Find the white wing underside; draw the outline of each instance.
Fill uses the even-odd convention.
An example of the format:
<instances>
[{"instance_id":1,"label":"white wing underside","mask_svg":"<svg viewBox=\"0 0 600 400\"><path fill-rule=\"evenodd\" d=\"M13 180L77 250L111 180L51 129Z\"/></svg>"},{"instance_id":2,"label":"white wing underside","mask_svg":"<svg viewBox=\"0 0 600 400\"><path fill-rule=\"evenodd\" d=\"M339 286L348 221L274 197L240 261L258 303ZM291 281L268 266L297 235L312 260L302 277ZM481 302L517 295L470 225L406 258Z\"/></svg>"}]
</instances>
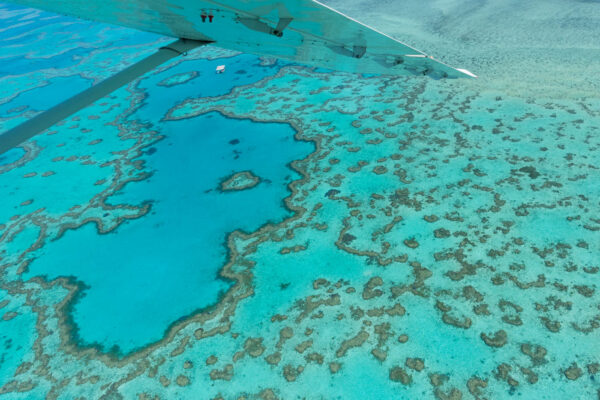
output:
<instances>
[{"instance_id":1,"label":"white wing underside","mask_svg":"<svg viewBox=\"0 0 600 400\"><path fill-rule=\"evenodd\" d=\"M467 70L453 68L417 50L313 0L132 0L14 0L15 3L75 17L123 26L173 37L215 42L218 46L253 54L276 57L313 66L349 72L394 75L428 75L434 78L476 77Z\"/></svg>"}]
</instances>

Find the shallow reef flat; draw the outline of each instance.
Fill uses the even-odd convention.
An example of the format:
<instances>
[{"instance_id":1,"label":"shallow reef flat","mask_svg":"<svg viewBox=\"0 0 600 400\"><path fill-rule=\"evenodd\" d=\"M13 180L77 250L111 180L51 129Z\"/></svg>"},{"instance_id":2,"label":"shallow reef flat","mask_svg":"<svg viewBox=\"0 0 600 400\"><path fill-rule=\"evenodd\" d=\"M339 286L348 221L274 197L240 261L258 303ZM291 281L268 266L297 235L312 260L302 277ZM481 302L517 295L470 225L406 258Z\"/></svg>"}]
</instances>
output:
<instances>
[{"instance_id":1,"label":"shallow reef flat","mask_svg":"<svg viewBox=\"0 0 600 400\"><path fill-rule=\"evenodd\" d=\"M502 2L458 0L431 0L425 4L419 0L395 0L381 1L359 0L323 0L324 3L422 50L451 65L467 68L479 75L479 80L465 84L479 89L523 97L564 99L565 98L598 97L600 82L596 77L600 74L600 50L597 44L600 39L600 17L598 2L593 0L507 0Z\"/></svg>"},{"instance_id":2,"label":"shallow reef flat","mask_svg":"<svg viewBox=\"0 0 600 400\"><path fill-rule=\"evenodd\" d=\"M162 67L0 159L0 269L0 398L28 398L377 399L592 399L599 396L600 305L598 301L600 232L600 98L529 97L499 89L502 77L492 86L464 81L435 81L424 78L368 77L324 72L206 47ZM126 65L165 39L132 35L129 31L88 24L87 42L100 44L102 35L112 35L111 46L90 53L85 63L1 78L3 111L21 96L12 87L35 94L40 74L49 82L78 75L91 82L103 75L91 71L127 52ZM0 15L16 26L25 18L44 21L50 15L3 5ZM22 107L0 115L0 127L11 127L36 111ZM221 191L223 182L238 182L244 190ZM73 21L62 17L53 20L57 31ZM215 75L216 64L227 64L227 74ZM77 25L70 34L83 35Z\"/></svg>"}]
</instances>

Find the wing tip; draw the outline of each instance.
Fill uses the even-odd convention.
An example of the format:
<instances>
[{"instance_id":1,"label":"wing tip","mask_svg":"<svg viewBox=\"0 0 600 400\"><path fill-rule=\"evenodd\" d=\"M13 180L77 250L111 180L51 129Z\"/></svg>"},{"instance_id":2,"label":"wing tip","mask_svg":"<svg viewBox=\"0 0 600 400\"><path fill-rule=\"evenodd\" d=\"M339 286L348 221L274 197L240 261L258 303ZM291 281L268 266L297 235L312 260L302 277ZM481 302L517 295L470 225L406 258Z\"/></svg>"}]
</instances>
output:
<instances>
[{"instance_id":1,"label":"wing tip","mask_svg":"<svg viewBox=\"0 0 600 400\"><path fill-rule=\"evenodd\" d=\"M478 78L478 76L466 69L458 68L456 68L456 70L472 78Z\"/></svg>"}]
</instances>

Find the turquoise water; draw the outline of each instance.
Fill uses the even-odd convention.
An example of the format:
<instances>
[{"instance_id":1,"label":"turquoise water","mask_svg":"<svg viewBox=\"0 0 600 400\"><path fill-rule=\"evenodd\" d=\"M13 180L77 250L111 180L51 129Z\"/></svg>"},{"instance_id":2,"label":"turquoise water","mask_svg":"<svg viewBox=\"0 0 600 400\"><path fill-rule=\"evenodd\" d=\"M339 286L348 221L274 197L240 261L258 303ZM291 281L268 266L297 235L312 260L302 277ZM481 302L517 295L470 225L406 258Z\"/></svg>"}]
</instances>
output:
<instances>
[{"instance_id":1,"label":"turquoise water","mask_svg":"<svg viewBox=\"0 0 600 400\"><path fill-rule=\"evenodd\" d=\"M363 77L306 68L210 47L202 48L161 67L0 158L0 398L72 398L451 399L595 399L599 393L600 345L598 302L600 239L600 160L599 3L570 1L487 3L454 0L430 2L327 2L344 12L480 76L479 80L435 81L423 78ZM0 5L0 132L9 128L146 55L170 39L9 6ZM255 184L223 191L223 183L242 173L259 178ZM228 65L226 74L213 73L220 64Z\"/></svg>"},{"instance_id":2,"label":"turquoise water","mask_svg":"<svg viewBox=\"0 0 600 400\"><path fill-rule=\"evenodd\" d=\"M125 222L112 232L98 237L96 225L89 223L74 231L69 231L59 240L48 244L37 255L24 279L40 275L52 280L63 275L75 277L89 287L83 291L84 295L73 308L73 321L83 344L97 343L105 350L119 347L119 353L126 353L160 339L169 325L196 310L212 305L231 284L216 279L219 270L227 261L226 234L236 229L248 232L256 230L266 223L276 223L290 216L290 212L281 208L281 202L288 194L287 183L297 175L286 167L287 163L310 152L311 145L293 142L293 130L287 125L253 123L247 120L230 120L213 112L197 119L174 123L162 131L167 137L146 151L145 167L153 172L151 177L141 182L130 183L107 202L118 204L148 201L151 205L149 216ZM233 172L251 170L264 181L252 190L229 193L220 193L219 180ZM82 249L74 255L70 249ZM88 261L94 260L92 269ZM156 304L148 309L146 304Z\"/></svg>"},{"instance_id":3,"label":"turquoise water","mask_svg":"<svg viewBox=\"0 0 600 400\"><path fill-rule=\"evenodd\" d=\"M50 108L58 102L68 99L71 91L82 91L90 87L92 82L88 80L83 79L79 76L73 76L71 77L59 77L54 79L48 84L33 91L27 91L19 95L11 101L0 106L0 111L4 115L11 116L17 113L25 111L29 109L35 111L42 111ZM11 61L5 61L10 65ZM65 86L70 89L67 92Z\"/></svg>"},{"instance_id":4,"label":"turquoise water","mask_svg":"<svg viewBox=\"0 0 600 400\"><path fill-rule=\"evenodd\" d=\"M84 224L78 231L68 232L59 240L47 245L39 252L24 279L41 275L51 280L61 276L71 276L87 287L72 311L73 324L82 345L94 345L118 355L122 355L161 339L166 329L173 323L197 310L213 305L231 285L222 279L213 279L227 260L226 234L237 229L251 233L267 223L278 223L292 214L280 205L289 194L287 184L300 176L285 165L310 153L311 144L293 141L295 132L289 125L256 123L246 120L229 119L217 113L209 113L197 119L164 124L159 132L167 137L143 150L143 155L134 161L144 161L144 167L152 175L141 182L131 183L106 199L109 204L150 204L149 216L125 222L109 234L98 236L94 223ZM176 100L199 92L214 95L227 93L233 85L255 81L277 69L260 66L255 56L236 56L229 63L230 74L208 81L220 61L186 62L152 76L139 86L145 90L154 89L141 108L131 116L146 123L159 124L160 118ZM219 187L223 178L236 172L248 170L259 176L263 183L253 190L221 194ZM200 76L194 81L166 88L155 85L167 77L195 70ZM161 307L144 308L159 299ZM69 249L83 249L74 256ZM91 259L96 260L92 269L87 262Z\"/></svg>"},{"instance_id":5,"label":"turquoise water","mask_svg":"<svg viewBox=\"0 0 600 400\"><path fill-rule=\"evenodd\" d=\"M5 166L9 164L11 164L19 160L24 154L25 153L23 149L19 147L20 148L15 148L8 151L0 155L0 166Z\"/></svg>"}]
</instances>

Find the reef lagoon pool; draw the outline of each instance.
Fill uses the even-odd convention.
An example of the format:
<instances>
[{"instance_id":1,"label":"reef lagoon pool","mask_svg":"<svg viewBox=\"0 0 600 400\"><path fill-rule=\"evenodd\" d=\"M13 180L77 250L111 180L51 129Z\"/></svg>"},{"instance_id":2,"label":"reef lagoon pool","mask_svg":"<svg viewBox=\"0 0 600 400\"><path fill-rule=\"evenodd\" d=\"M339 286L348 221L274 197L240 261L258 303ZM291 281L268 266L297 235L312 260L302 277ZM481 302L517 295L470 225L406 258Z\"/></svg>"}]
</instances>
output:
<instances>
[{"instance_id":1,"label":"reef lagoon pool","mask_svg":"<svg viewBox=\"0 0 600 400\"><path fill-rule=\"evenodd\" d=\"M130 352L160 339L171 324L195 311L215 304L230 284L218 278L220 269L228 262L227 234L235 230L252 232L269 223L276 224L292 215L281 200L290 194L286 185L300 176L286 165L294 160L304 158L314 148L309 143L294 142L294 130L288 125L231 119L214 112L195 119L170 123L166 137L147 149L137 161L142 161L152 175L144 180L129 183L106 201L112 205L149 205L147 216L125 221L113 230L98 234L98 227L93 220L78 228L66 231L60 239L47 244L32 256L36 258L22 279L43 275L47 280L70 275L83 284L81 297L72 310L72 321L83 344L98 344L104 351L118 347L117 353ZM250 171L262 181L253 188L222 190L219 182L240 171Z\"/></svg>"}]
</instances>

